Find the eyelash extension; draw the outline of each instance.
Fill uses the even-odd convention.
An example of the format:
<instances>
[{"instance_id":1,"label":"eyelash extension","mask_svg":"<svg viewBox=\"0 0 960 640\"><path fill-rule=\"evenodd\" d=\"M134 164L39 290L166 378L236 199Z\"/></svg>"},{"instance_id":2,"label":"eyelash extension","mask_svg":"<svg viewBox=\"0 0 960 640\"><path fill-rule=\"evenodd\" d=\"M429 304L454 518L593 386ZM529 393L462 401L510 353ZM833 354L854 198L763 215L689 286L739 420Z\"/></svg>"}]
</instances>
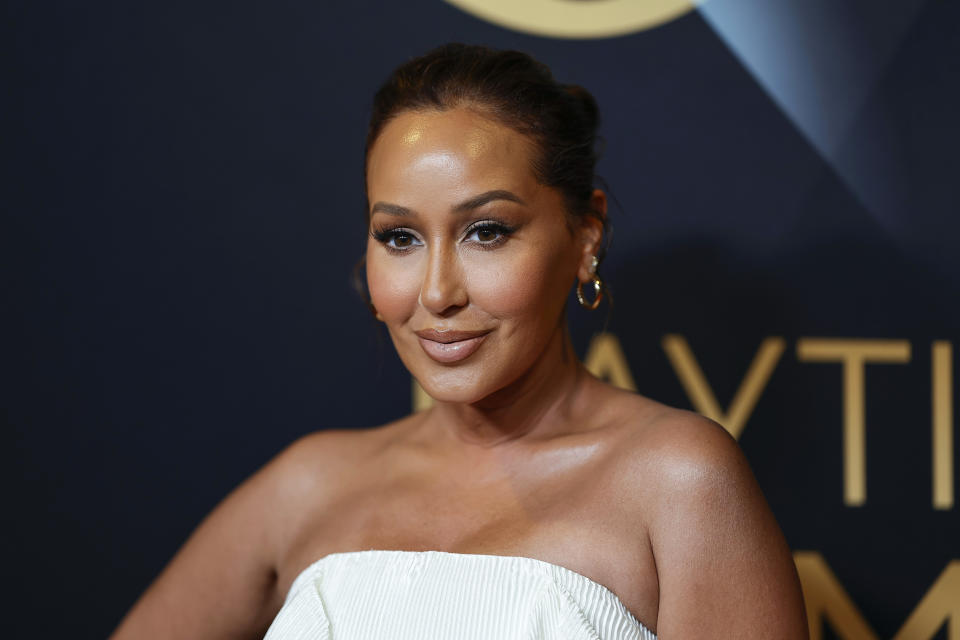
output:
<instances>
[{"instance_id":1,"label":"eyelash extension","mask_svg":"<svg viewBox=\"0 0 960 640\"><path fill-rule=\"evenodd\" d=\"M484 220L473 224L465 231L465 237L469 237L478 231L487 230L497 233L499 237L491 242L481 243L477 243L477 246L484 249L492 249L502 244L516 229L516 228L498 220Z\"/></svg>"},{"instance_id":2,"label":"eyelash extension","mask_svg":"<svg viewBox=\"0 0 960 640\"><path fill-rule=\"evenodd\" d=\"M379 242L384 243L388 241L399 231L403 231L403 228L391 227L380 227L376 228L370 228L369 235Z\"/></svg>"},{"instance_id":3,"label":"eyelash extension","mask_svg":"<svg viewBox=\"0 0 960 640\"><path fill-rule=\"evenodd\" d=\"M404 254L413 247L398 247L390 245L390 241L401 235L407 236L416 239L416 236L409 230L403 227L375 227L370 229L370 236L382 245L388 252L399 255Z\"/></svg>"},{"instance_id":4,"label":"eyelash extension","mask_svg":"<svg viewBox=\"0 0 960 640\"><path fill-rule=\"evenodd\" d=\"M464 233L465 238L469 237L479 231L490 231L498 235L498 239L488 242L475 242L476 246L485 249L492 249L502 244L517 228L500 221L488 219L474 223L467 228ZM370 236L390 251L400 253L407 251L410 247L402 248L390 246L389 242L401 234L415 238L414 233L403 227L385 227L372 227L369 232Z\"/></svg>"}]
</instances>

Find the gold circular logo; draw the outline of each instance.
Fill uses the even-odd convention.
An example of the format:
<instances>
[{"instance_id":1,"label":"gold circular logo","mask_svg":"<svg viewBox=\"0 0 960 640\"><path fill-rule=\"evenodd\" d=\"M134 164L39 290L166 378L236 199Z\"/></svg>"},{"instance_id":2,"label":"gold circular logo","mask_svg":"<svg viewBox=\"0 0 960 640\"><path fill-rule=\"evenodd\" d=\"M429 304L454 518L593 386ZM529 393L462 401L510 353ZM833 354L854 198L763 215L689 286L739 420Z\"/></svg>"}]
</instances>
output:
<instances>
[{"instance_id":1,"label":"gold circular logo","mask_svg":"<svg viewBox=\"0 0 960 640\"><path fill-rule=\"evenodd\" d=\"M695 8L703 0L445 0L449 3L479 18L506 28L542 36L577 39L613 37L648 29L677 18Z\"/></svg>"}]
</instances>

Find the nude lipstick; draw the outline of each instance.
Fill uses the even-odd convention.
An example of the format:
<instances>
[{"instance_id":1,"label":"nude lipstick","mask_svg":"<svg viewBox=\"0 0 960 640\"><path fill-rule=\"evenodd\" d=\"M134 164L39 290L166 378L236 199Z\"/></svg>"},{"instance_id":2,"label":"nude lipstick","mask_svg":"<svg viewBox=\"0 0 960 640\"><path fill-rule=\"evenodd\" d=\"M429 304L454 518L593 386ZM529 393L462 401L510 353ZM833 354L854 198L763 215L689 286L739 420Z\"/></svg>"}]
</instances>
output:
<instances>
[{"instance_id":1,"label":"nude lipstick","mask_svg":"<svg viewBox=\"0 0 960 640\"><path fill-rule=\"evenodd\" d=\"M443 364L450 364L464 360L475 352L480 346L490 331L463 331L427 329L415 332L424 351L431 359Z\"/></svg>"}]
</instances>

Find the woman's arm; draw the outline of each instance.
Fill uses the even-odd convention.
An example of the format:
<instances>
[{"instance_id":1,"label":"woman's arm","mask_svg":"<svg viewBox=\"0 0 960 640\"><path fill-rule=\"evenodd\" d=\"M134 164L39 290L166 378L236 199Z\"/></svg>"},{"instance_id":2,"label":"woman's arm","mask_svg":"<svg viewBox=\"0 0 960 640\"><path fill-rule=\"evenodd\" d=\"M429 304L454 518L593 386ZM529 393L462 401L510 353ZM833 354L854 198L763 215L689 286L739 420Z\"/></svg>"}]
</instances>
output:
<instances>
[{"instance_id":1,"label":"woman's arm","mask_svg":"<svg viewBox=\"0 0 960 640\"><path fill-rule=\"evenodd\" d=\"M654 517L650 520L650 538L658 573L660 596L657 630L659 638L717 638L799 640L808 638L802 595L791 553L738 445L721 427L701 417L685 413L672 425L659 453L663 465Z\"/></svg>"},{"instance_id":2,"label":"woman's arm","mask_svg":"<svg viewBox=\"0 0 960 640\"><path fill-rule=\"evenodd\" d=\"M204 639L262 637L279 607L281 595L276 592L276 565L288 539L300 503L298 497L310 489L308 452L315 447L307 441L318 438L319 434L298 441L228 495L202 522L167 566L135 604L111 636L112 640L149 640L153 638Z\"/></svg>"}]
</instances>

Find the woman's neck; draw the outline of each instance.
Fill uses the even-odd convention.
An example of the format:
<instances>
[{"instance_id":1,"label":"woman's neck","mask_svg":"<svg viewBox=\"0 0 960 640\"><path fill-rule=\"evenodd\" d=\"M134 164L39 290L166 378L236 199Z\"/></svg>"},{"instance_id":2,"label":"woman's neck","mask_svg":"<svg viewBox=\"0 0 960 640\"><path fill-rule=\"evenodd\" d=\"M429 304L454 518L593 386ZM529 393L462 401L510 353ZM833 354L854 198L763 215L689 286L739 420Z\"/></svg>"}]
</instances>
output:
<instances>
[{"instance_id":1,"label":"woman's neck","mask_svg":"<svg viewBox=\"0 0 960 640\"><path fill-rule=\"evenodd\" d=\"M589 377L574 353L568 330L563 325L558 327L547 347L531 368L517 380L479 402L470 404L437 402L431 411L430 420L434 425L453 436L454 440L460 444L488 448L526 437L545 437L563 430L570 421L577 394L585 379Z\"/></svg>"}]
</instances>

